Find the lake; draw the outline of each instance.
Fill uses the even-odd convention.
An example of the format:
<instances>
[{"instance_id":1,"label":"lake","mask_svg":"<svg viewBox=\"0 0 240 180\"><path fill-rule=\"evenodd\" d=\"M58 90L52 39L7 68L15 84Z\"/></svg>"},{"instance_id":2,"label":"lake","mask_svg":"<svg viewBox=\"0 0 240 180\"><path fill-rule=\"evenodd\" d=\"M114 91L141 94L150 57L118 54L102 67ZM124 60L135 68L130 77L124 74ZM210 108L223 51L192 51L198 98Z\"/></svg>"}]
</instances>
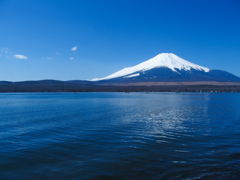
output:
<instances>
[{"instance_id":1,"label":"lake","mask_svg":"<svg viewBox=\"0 0 240 180\"><path fill-rule=\"evenodd\" d=\"M188 180L195 179L240 179L240 93L115 93L1 93L0 98L0 179L107 179L114 179L118 180L133 179L184 179Z\"/></svg>"}]
</instances>

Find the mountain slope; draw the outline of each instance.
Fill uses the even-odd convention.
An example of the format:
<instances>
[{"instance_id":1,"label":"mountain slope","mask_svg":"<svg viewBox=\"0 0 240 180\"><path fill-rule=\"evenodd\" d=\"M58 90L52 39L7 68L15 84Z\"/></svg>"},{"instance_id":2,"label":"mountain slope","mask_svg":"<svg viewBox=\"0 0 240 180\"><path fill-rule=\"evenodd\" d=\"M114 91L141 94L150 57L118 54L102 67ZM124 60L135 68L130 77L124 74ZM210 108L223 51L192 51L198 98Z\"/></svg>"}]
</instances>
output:
<instances>
[{"instance_id":1,"label":"mountain slope","mask_svg":"<svg viewBox=\"0 0 240 180\"><path fill-rule=\"evenodd\" d=\"M195 64L185 60L171 53L163 53L158 55L153 58L146 61L135 66L123 69L106 77L102 78L96 78L91 81L100 82L119 82L123 83L136 82L180 82L187 81L187 82L194 81L192 82L199 81L208 81L231 82L240 82L240 78L229 73L225 71L217 70L211 70L208 68L201 66Z\"/></svg>"},{"instance_id":2,"label":"mountain slope","mask_svg":"<svg viewBox=\"0 0 240 180\"><path fill-rule=\"evenodd\" d=\"M209 72L210 69L194 64L179 57L174 54L170 53L162 53L144 62L132 67L126 68L123 69L115 73L103 78L96 78L91 81L95 81L104 80L121 77L128 75L131 75L128 77L137 76L139 75L135 72L142 72L150 70L154 68L161 67L166 67L172 70L173 71L177 72L177 68L179 70L187 70L194 69L202 71ZM137 74L132 74L135 73Z\"/></svg>"}]
</instances>

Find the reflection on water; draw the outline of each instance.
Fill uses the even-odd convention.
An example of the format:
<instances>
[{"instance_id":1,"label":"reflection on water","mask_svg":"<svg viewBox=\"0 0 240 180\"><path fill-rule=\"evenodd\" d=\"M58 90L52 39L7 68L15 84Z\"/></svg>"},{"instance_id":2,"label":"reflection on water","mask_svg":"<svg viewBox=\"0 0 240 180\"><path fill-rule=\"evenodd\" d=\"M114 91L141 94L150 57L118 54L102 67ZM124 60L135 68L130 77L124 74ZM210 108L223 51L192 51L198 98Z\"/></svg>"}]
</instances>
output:
<instances>
[{"instance_id":1,"label":"reflection on water","mask_svg":"<svg viewBox=\"0 0 240 180\"><path fill-rule=\"evenodd\" d=\"M69 93L26 93L22 94L0 94L0 175L0 179L240 179L240 103L240 94L234 93L154 93L81 93L77 94Z\"/></svg>"}]
</instances>

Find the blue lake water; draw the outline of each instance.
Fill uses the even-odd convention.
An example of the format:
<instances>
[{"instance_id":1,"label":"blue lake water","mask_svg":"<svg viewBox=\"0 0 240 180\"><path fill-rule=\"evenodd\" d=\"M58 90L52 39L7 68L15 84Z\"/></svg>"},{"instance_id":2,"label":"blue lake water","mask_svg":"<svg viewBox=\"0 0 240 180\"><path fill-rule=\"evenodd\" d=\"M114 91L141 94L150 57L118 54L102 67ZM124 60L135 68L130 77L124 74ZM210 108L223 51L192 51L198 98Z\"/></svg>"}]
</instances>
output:
<instances>
[{"instance_id":1,"label":"blue lake water","mask_svg":"<svg viewBox=\"0 0 240 180\"><path fill-rule=\"evenodd\" d=\"M17 93L15 94L0 94L0 179L114 179L118 180L125 179L226 179L240 179L240 93L109 93Z\"/></svg>"}]
</instances>

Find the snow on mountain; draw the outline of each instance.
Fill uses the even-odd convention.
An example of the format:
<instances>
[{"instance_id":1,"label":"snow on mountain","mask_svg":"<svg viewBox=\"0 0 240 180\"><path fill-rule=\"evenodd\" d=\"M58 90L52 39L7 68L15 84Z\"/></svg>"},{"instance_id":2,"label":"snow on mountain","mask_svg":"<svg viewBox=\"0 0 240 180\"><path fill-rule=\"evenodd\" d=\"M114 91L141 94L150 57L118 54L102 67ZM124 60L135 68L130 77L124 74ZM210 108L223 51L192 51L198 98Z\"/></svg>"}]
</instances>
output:
<instances>
[{"instance_id":1,"label":"snow on mountain","mask_svg":"<svg viewBox=\"0 0 240 180\"><path fill-rule=\"evenodd\" d=\"M140 75L140 73L135 73L137 74L133 74L126 76L123 77L126 78L135 77Z\"/></svg>"},{"instance_id":2,"label":"snow on mountain","mask_svg":"<svg viewBox=\"0 0 240 180\"><path fill-rule=\"evenodd\" d=\"M209 72L211 70L210 69L195 64L185 60L179 57L172 53L162 53L144 62L132 67L125 68L119 71L103 78L97 78L90 80L93 81L106 80L121 77L127 78L132 77L139 76L140 74L136 72L142 72L155 68L161 67L165 67L169 68L173 71L177 72L176 69L188 71L188 70L193 69L201 71Z\"/></svg>"}]
</instances>

